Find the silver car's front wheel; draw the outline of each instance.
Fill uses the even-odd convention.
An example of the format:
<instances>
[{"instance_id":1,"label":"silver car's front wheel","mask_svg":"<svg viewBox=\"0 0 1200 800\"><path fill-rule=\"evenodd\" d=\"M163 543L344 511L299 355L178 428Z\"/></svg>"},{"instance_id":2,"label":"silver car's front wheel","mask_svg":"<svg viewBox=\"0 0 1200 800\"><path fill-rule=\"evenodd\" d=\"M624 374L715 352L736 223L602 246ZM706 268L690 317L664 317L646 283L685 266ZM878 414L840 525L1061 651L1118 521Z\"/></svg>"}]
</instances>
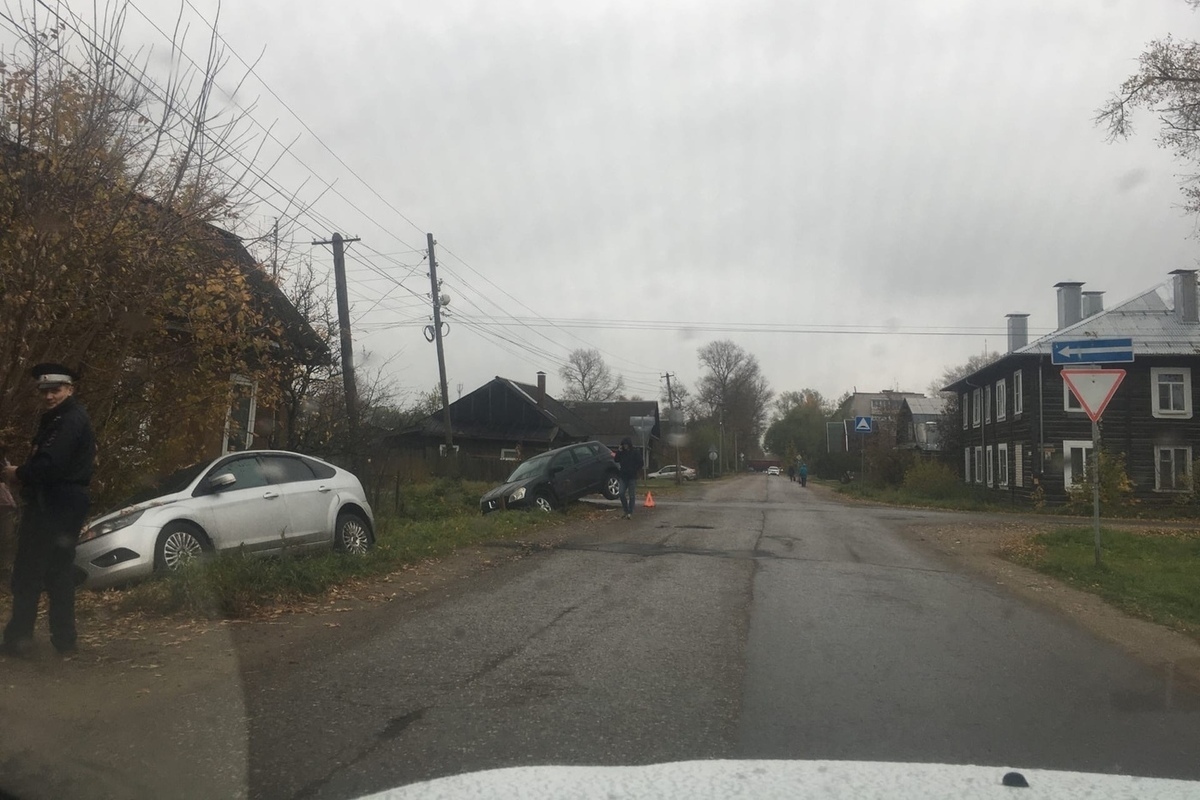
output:
<instances>
[{"instance_id":1,"label":"silver car's front wheel","mask_svg":"<svg viewBox=\"0 0 1200 800\"><path fill-rule=\"evenodd\" d=\"M351 512L344 512L337 517L335 536L335 545L338 550L355 555L365 554L372 546L373 538L367 523L358 515Z\"/></svg>"},{"instance_id":2,"label":"silver car's front wheel","mask_svg":"<svg viewBox=\"0 0 1200 800\"><path fill-rule=\"evenodd\" d=\"M172 524L165 527L161 533L157 544L155 564L158 570L176 571L202 557L209 548L202 534L190 526L179 524Z\"/></svg>"}]
</instances>

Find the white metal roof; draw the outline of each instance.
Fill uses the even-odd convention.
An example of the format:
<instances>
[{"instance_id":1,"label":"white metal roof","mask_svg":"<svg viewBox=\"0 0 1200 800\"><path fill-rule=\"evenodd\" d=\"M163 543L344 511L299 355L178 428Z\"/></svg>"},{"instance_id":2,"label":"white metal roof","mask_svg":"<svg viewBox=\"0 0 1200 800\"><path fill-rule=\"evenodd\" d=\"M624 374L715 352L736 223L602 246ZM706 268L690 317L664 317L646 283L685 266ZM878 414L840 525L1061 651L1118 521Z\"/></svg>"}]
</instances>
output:
<instances>
[{"instance_id":1,"label":"white metal roof","mask_svg":"<svg viewBox=\"0 0 1200 800\"><path fill-rule=\"evenodd\" d=\"M1132 337L1135 356L1194 354L1200 353L1200 324L1180 322L1174 310L1174 280L1167 281L1141 294L1072 325L1046 335L1015 351L1019 354L1049 354L1055 341L1091 338Z\"/></svg>"}]
</instances>

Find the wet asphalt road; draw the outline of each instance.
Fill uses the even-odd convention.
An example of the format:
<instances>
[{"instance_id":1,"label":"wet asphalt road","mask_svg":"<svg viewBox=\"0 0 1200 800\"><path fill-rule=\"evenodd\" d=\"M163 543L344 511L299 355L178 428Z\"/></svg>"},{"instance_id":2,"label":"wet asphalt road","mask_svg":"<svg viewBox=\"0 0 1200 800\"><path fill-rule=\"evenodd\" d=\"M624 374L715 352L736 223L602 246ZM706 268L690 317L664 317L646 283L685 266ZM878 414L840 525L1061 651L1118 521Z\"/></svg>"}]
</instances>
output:
<instances>
[{"instance_id":1,"label":"wet asphalt road","mask_svg":"<svg viewBox=\"0 0 1200 800\"><path fill-rule=\"evenodd\" d=\"M370 637L300 645L282 659L244 671L252 798L346 798L432 777L494 767L533 764L640 764L696 758L817 758L922 761L1113 772L1200 779L1200 699L1049 611L1027 605L977 577L960 573L895 533L896 525L933 514L849 506L778 477L742 476L623 521L615 519L562 546L377 613Z\"/></svg>"}]
</instances>

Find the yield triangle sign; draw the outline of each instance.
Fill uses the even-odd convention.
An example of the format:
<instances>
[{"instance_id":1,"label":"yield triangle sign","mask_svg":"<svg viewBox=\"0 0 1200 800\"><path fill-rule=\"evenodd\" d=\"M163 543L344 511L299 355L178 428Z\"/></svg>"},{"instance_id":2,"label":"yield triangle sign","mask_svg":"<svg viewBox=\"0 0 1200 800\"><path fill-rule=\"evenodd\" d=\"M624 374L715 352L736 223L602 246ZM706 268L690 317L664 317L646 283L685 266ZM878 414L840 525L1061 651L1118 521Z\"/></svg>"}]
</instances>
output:
<instances>
[{"instance_id":1,"label":"yield triangle sign","mask_svg":"<svg viewBox=\"0 0 1200 800\"><path fill-rule=\"evenodd\" d=\"M1126 374L1125 370L1117 369L1063 369L1062 374L1064 380L1091 420L1098 421Z\"/></svg>"}]
</instances>

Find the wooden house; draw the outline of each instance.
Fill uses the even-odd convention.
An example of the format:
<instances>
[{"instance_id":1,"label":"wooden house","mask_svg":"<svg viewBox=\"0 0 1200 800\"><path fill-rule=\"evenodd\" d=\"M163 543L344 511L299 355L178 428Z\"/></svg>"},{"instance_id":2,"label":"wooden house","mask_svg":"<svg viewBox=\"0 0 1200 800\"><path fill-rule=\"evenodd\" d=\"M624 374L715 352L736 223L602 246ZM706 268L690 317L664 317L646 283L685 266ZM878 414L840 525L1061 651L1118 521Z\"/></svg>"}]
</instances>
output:
<instances>
[{"instance_id":1,"label":"wooden house","mask_svg":"<svg viewBox=\"0 0 1200 800\"><path fill-rule=\"evenodd\" d=\"M1195 382L1200 375L1200 338L1196 270L1175 270L1169 280L1110 309L1103 309L1102 292L1083 292L1079 282L1058 283L1058 326L1054 332L1028 343L1026 314L1009 314L1009 351L996 361L944 388L959 395L962 448L958 462L963 480L1018 499L1028 499L1040 485L1048 501L1063 501L1071 484L1084 476L1093 446L1091 421L1062 378L1062 367L1052 364L1053 344L1076 340L1132 338L1134 362L1107 366L1124 369L1127 374L1100 421L1101 447L1123 455L1136 498L1167 500L1190 489L1192 459L1200 453L1200 419L1194 410Z\"/></svg>"}]
</instances>

